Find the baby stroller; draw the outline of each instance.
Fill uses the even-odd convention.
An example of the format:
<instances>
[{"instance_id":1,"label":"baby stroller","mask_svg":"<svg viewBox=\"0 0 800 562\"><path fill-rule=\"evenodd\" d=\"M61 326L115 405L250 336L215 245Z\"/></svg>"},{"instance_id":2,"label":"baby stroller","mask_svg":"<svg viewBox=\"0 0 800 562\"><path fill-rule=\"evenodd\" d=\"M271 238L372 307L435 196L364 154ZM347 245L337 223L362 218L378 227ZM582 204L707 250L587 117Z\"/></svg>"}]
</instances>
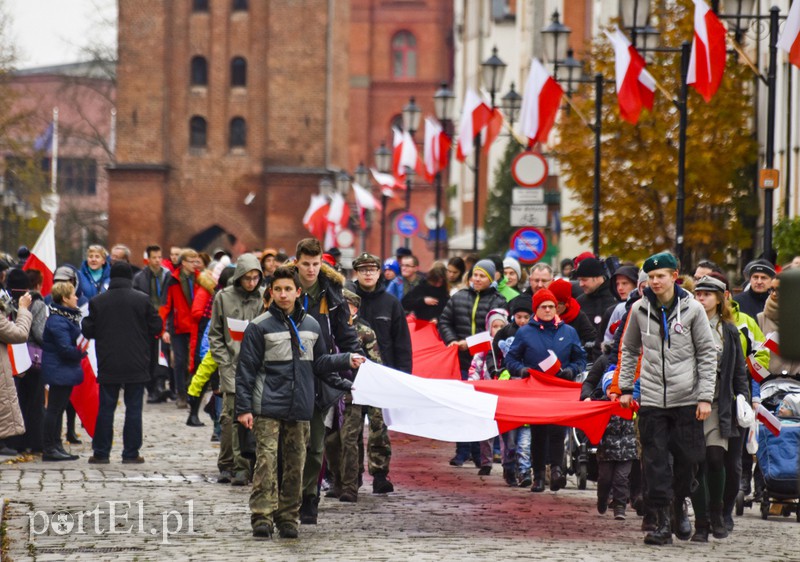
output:
<instances>
[{"instance_id":1,"label":"baby stroller","mask_svg":"<svg viewBox=\"0 0 800 562\"><path fill-rule=\"evenodd\" d=\"M765 383L762 387L762 404L772 412L780 412L781 430L778 436L773 435L763 424L759 424L757 460L764 477L765 489L761 503L761 517L766 520L770 514L772 506L781 506L780 512L785 518L795 512L797 521L800 522L800 480L798 476L800 469L800 414L796 409L786 408L785 404L797 404L800 399L800 382L789 379L777 379ZM791 415L796 417L785 417Z\"/></svg>"},{"instance_id":2,"label":"baby stroller","mask_svg":"<svg viewBox=\"0 0 800 562\"><path fill-rule=\"evenodd\" d=\"M584 433L576 428L571 427L566 429L568 429L565 441L565 451L563 464L567 469L568 473L576 476L577 485L579 490L585 490L587 485L587 480L596 481L597 479L598 467L596 458L597 446L590 443L588 439ZM579 382L583 382L586 378L588 370L580 374L575 381Z\"/></svg>"}]
</instances>

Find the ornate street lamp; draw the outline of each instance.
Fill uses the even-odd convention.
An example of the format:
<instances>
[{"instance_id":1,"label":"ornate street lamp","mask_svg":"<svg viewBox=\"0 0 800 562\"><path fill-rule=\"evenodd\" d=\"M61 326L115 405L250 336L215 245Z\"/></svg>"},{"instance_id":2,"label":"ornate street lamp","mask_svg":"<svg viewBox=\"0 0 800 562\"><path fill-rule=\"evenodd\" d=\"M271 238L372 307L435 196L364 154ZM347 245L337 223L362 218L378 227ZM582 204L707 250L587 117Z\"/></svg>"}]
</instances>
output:
<instances>
[{"instance_id":1,"label":"ornate street lamp","mask_svg":"<svg viewBox=\"0 0 800 562\"><path fill-rule=\"evenodd\" d=\"M501 99L501 107L507 118L511 127L518 119L521 108L522 100L522 96L516 92L514 83L512 82L509 90Z\"/></svg>"},{"instance_id":2,"label":"ornate street lamp","mask_svg":"<svg viewBox=\"0 0 800 562\"><path fill-rule=\"evenodd\" d=\"M388 173L391 171L392 157L392 152L386 146L384 141L381 141L379 148L375 152L374 157L377 170L382 173ZM381 254L381 258L385 260L386 254L386 250L385 246L386 240L386 218L388 197L383 189L382 191L381 227L381 239L380 244Z\"/></svg>"},{"instance_id":3,"label":"ornate street lamp","mask_svg":"<svg viewBox=\"0 0 800 562\"><path fill-rule=\"evenodd\" d=\"M443 82L433 96L434 100L434 109L435 115L442 125L444 133L449 136L453 110L455 95L449 88L447 83ZM434 260L440 259L441 239L441 230L444 225L439 225L439 220L442 214L442 171L438 170L435 177L436 201L436 232L434 250Z\"/></svg>"},{"instance_id":4,"label":"ornate street lamp","mask_svg":"<svg viewBox=\"0 0 800 562\"><path fill-rule=\"evenodd\" d=\"M370 182L370 176L369 171L366 167L362 161L358 165L354 172L354 182L361 186L365 188L369 188Z\"/></svg>"}]
</instances>

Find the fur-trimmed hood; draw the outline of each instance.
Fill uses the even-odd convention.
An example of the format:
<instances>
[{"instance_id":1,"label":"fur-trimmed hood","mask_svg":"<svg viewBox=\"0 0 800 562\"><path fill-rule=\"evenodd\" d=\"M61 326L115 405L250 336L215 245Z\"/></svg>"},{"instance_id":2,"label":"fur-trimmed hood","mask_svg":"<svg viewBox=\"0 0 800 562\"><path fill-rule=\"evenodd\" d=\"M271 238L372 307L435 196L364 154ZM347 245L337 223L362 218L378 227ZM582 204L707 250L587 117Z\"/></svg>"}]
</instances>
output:
<instances>
[{"instance_id":1,"label":"fur-trimmed hood","mask_svg":"<svg viewBox=\"0 0 800 562\"><path fill-rule=\"evenodd\" d=\"M326 282L340 288L344 287L346 280L345 276L323 261L321 264L319 279L323 284ZM285 265L296 266L296 259L287 261Z\"/></svg>"},{"instance_id":2,"label":"fur-trimmed hood","mask_svg":"<svg viewBox=\"0 0 800 562\"><path fill-rule=\"evenodd\" d=\"M216 294L215 293L217 283L214 278L210 270L206 269L200 273L196 279L197 283L212 295Z\"/></svg>"}]
</instances>

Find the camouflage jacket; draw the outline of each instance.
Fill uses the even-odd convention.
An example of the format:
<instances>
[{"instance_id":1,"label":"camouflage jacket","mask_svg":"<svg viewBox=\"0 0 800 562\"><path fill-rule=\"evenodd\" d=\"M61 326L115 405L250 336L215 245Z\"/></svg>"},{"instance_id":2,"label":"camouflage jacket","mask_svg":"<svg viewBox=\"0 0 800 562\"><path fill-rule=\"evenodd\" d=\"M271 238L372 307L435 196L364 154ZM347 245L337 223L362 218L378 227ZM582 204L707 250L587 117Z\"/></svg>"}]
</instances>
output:
<instances>
[{"instance_id":1,"label":"camouflage jacket","mask_svg":"<svg viewBox=\"0 0 800 562\"><path fill-rule=\"evenodd\" d=\"M597 461L621 461L636 460L638 457L636 443L636 435L633 421L624 419L617 416L611 416L600 444L598 445L597 456Z\"/></svg>"},{"instance_id":2,"label":"camouflage jacket","mask_svg":"<svg viewBox=\"0 0 800 562\"><path fill-rule=\"evenodd\" d=\"M362 318L356 317L353 321L353 325L360 343L368 359L378 364L383 364L381 357L376 334L370 326L368 322Z\"/></svg>"}]
</instances>

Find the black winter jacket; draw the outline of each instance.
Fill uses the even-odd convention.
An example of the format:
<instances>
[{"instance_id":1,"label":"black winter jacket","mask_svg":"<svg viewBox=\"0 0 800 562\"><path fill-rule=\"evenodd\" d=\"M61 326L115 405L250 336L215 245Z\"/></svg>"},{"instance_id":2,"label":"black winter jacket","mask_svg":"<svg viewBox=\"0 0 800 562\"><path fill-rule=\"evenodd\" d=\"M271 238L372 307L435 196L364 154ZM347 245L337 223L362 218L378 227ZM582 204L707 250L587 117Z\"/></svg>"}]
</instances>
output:
<instances>
[{"instance_id":1,"label":"black winter jacket","mask_svg":"<svg viewBox=\"0 0 800 562\"><path fill-rule=\"evenodd\" d=\"M438 319L450 298L448 290L446 286L436 287L430 285L427 281L423 281L407 293L402 299L401 303L404 310L414 314L417 319L428 321ZM438 300L438 305L429 305L424 302L425 297L431 297Z\"/></svg>"},{"instance_id":2,"label":"black winter jacket","mask_svg":"<svg viewBox=\"0 0 800 562\"><path fill-rule=\"evenodd\" d=\"M237 416L246 413L289 421L306 421L312 418L314 407L315 379L320 378L339 391L348 391L353 385L336 373L350 368L350 353L331 355L327 353L319 323L298 304L290 317L273 303L267 312L253 319L246 329L240 350L236 376L236 393L235 408Z\"/></svg>"},{"instance_id":3,"label":"black winter jacket","mask_svg":"<svg viewBox=\"0 0 800 562\"><path fill-rule=\"evenodd\" d=\"M96 353L98 364L98 383L103 384L120 384L149 382L152 366L151 361L157 361L157 339L162 330L162 320L152 306L147 295L133 289L131 280L120 278L111 279L107 291L89 300L89 315L82 321L82 330L84 337L96 340Z\"/></svg>"},{"instance_id":4,"label":"black winter jacket","mask_svg":"<svg viewBox=\"0 0 800 562\"><path fill-rule=\"evenodd\" d=\"M750 404L750 386L738 329L734 324L723 322L723 350L719 374L719 394L718 398L720 431L723 438L738 437L740 431L738 426L735 409L735 395L742 394Z\"/></svg>"},{"instance_id":5,"label":"black winter jacket","mask_svg":"<svg viewBox=\"0 0 800 562\"><path fill-rule=\"evenodd\" d=\"M410 333L404 311L398 299L386 291L386 285L384 281L380 280L374 290L370 292L363 290L358 283L351 283L348 288L361 297L361 305L359 311L359 316L367 321L376 334L381 357L385 365L406 373L412 373L412 354Z\"/></svg>"},{"instance_id":6,"label":"black winter jacket","mask_svg":"<svg viewBox=\"0 0 800 562\"><path fill-rule=\"evenodd\" d=\"M462 289L453 295L440 316L438 326L439 332L445 344L448 345L453 342L464 340L469 336L479 333L485 330L486 317L491 310L498 308L507 310L507 300L497 292L495 288L491 287L479 293L470 287ZM460 367L463 373L468 370L472 359L468 350L459 352ZM478 300L477 307L475 307L476 298Z\"/></svg>"},{"instance_id":7,"label":"black winter jacket","mask_svg":"<svg viewBox=\"0 0 800 562\"><path fill-rule=\"evenodd\" d=\"M747 314L753 318L757 318L758 313L762 313L767 299L771 291L768 291L764 293L754 293L751 288L735 296L734 299L739 305L740 312Z\"/></svg>"}]
</instances>

